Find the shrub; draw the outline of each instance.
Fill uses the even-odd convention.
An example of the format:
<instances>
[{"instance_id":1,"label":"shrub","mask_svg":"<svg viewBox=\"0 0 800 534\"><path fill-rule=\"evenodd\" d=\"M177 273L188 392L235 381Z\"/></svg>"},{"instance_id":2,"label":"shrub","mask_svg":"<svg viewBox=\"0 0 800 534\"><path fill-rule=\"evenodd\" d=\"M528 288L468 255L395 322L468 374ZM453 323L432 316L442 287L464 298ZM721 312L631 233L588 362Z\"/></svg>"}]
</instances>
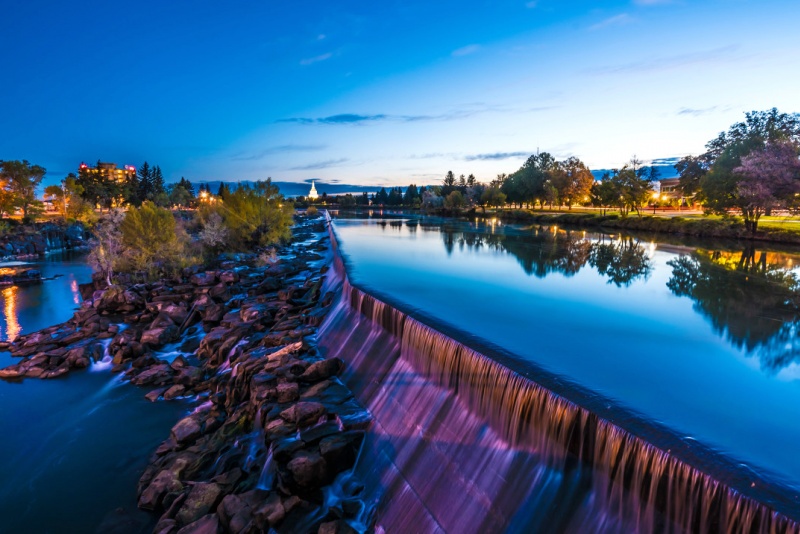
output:
<instances>
[{"instance_id":1,"label":"shrub","mask_svg":"<svg viewBox=\"0 0 800 534\"><path fill-rule=\"evenodd\" d=\"M314 206L309 206L306 211L306 215L310 217L316 217L319 213L318 209Z\"/></svg>"}]
</instances>

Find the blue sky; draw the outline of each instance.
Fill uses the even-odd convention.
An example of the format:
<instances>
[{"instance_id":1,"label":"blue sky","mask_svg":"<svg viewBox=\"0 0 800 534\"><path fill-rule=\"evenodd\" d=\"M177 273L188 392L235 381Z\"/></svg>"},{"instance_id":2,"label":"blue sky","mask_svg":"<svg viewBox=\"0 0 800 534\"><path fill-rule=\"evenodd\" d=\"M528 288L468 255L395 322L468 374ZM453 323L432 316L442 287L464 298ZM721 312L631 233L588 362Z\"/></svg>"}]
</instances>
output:
<instances>
[{"instance_id":1,"label":"blue sky","mask_svg":"<svg viewBox=\"0 0 800 534\"><path fill-rule=\"evenodd\" d=\"M750 110L777 107L783 111L800 111L800 9L790 0L466 1L229 2L62 2L33 0L5 4L0 46L3 80L0 84L0 159L27 159L48 168L48 179L56 182L82 162L99 160L138 165L145 160L159 164L170 181L184 176L193 181L260 179L383 185L437 182L448 169L489 181L499 172L512 172L537 148L562 157L577 155L593 168L619 167L634 154L647 161L699 153L706 142Z\"/></svg>"}]
</instances>

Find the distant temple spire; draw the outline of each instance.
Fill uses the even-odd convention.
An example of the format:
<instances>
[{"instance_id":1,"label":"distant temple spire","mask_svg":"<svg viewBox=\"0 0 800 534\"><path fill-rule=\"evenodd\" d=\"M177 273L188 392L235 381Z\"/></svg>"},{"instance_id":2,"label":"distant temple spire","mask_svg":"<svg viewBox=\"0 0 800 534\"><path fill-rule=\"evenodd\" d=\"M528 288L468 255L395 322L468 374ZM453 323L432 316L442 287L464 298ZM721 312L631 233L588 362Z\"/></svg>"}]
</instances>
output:
<instances>
[{"instance_id":1,"label":"distant temple spire","mask_svg":"<svg viewBox=\"0 0 800 534\"><path fill-rule=\"evenodd\" d=\"M314 181L312 181L312 185L309 194L307 195L309 199L314 200L318 199L318 194L315 185Z\"/></svg>"}]
</instances>

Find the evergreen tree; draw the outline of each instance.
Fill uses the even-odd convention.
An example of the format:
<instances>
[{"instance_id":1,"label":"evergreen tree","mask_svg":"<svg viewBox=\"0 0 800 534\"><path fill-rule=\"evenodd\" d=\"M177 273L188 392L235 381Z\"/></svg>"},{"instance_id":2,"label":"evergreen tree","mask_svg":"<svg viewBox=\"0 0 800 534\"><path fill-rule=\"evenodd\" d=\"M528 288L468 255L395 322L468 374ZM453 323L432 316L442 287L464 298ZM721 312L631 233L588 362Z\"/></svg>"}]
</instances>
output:
<instances>
[{"instance_id":1,"label":"evergreen tree","mask_svg":"<svg viewBox=\"0 0 800 534\"><path fill-rule=\"evenodd\" d=\"M230 194L230 190L228 185L224 182L221 182L219 187L218 189L217 196L224 201Z\"/></svg>"},{"instance_id":2,"label":"evergreen tree","mask_svg":"<svg viewBox=\"0 0 800 534\"><path fill-rule=\"evenodd\" d=\"M152 190L152 197L155 198L160 195L166 193L164 180L160 166L154 166L152 170L151 178Z\"/></svg>"},{"instance_id":3,"label":"evergreen tree","mask_svg":"<svg viewBox=\"0 0 800 534\"><path fill-rule=\"evenodd\" d=\"M138 195L135 204L139 205L146 200L152 197L153 191L152 170L146 160L138 169L139 184L138 185Z\"/></svg>"}]
</instances>

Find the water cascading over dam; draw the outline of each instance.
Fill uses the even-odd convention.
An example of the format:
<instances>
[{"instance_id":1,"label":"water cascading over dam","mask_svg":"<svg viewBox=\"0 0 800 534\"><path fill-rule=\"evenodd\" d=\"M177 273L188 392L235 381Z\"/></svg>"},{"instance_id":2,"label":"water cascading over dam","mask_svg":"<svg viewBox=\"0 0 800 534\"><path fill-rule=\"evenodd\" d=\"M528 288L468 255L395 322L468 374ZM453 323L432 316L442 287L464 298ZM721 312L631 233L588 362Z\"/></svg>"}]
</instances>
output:
<instances>
[{"instance_id":1,"label":"water cascading over dam","mask_svg":"<svg viewBox=\"0 0 800 534\"><path fill-rule=\"evenodd\" d=\"M338 286L339 300L319 331L319 343L328 356L339 356L348 363L343 379L375 418L355 471L375 509L376 523L388 532L749 532L800 533L798 523L785 515L794 512L791 502L768 491L756 492L756 484L733 469L698 470L716 461L695 452L664 447L676 441L655 426L641 429L646 438L656 437L657 446L628 430L636 425L627 414L585 408L587 395L578 391L571 401L558 390L571 388L552 376L540 381L514 369L513 361L471 339L465 343L418 319L422 313L406 313L351 285L333 233L329 226L334 256L330 286Z\"/></svg>"}]
</instances>

